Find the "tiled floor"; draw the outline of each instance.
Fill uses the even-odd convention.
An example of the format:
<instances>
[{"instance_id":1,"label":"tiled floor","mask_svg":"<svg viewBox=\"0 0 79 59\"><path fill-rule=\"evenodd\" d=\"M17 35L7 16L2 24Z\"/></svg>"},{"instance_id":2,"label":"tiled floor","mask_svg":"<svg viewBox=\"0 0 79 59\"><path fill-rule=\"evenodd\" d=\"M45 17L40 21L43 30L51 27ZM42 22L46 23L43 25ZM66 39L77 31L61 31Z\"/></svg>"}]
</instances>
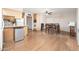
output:
<instances>
[{"instance_id":1,"label":"tiled floor","mask_svg":"<svg viewBox=\"0 0 79 59\"><path fill-rule=\"evenodd\" d=\"M23 40L18 42L13 43L15 42L11 41L10 40L5 43L4 48L5 51L74 51L79 50L79 47L77 45L76 38L72 37L68 36L70 35L64 34L48 34L44 32L36 31L38 32L31 32L27 35L29 36L25 36L27 37Z\"/></svg>"}]
</instances>

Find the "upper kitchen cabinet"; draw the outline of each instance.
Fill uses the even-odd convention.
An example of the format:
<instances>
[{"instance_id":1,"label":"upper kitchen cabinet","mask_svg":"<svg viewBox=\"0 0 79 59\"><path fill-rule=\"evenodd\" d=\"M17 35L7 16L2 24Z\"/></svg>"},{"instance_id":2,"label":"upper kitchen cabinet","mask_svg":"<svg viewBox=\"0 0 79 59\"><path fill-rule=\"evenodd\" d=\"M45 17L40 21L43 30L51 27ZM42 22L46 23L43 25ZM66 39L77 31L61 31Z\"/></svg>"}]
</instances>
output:
<instances>
[{"instance_id":1,"label":"upper kitchen cabinet","mask_svg":"<svg viewBox=\"0 0 79 59\"><path fill-rule=\"evenodd\" d=\"M22 16L22 12L12 9L4 8L2 9L2 13L3 15L14 16L16 18L20 18L21 20Z\"/></svg>"},{"instance_id":2,"label":"upper kitchen cabinet","mask_svg":"<svg viewBox=\"0 0 79 59\"><path fill-rule=\"evenodd\" d=\"M15 17L13 16L3 16L3 19L7 21L13 22L14 24L15 20Z\"/></svg>"}]
</instances>

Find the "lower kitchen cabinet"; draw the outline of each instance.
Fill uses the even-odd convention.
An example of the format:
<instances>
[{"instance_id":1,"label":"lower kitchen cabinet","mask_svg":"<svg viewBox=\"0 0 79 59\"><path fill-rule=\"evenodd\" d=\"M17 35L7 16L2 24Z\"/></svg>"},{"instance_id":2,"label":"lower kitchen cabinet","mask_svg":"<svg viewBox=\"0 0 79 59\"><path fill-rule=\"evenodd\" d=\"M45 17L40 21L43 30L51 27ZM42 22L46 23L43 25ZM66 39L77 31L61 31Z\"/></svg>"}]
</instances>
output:
<instances>
[{"instance_id":1,"label":"lower kitchen cabinet","mask_svg":"<svg viewBox=\"0 0 79 59\"><path fill-rule=\"evenodd\" d=\"M6 27L5 29L4 27L4 32L3 37L4 35L3 39L4 37L4 43L9 42L16 42L24 39L25 34L24 33L24 27Z\"/></svg>"},{"instance_id":2,"label":"lower kitchen cabinet","mask_svg":"<svg viewBox=\"0 0 79 59\"><path fill-rule=\"evenodd\" d=\"M13 34L14 36L13 32L14 34L14 29L12 28L6 28L5 27L3 36L4 40L2 41L6 42L10 41L10 42L14 41L13 38L14 40Z\"/></svg>"}]
</instances>

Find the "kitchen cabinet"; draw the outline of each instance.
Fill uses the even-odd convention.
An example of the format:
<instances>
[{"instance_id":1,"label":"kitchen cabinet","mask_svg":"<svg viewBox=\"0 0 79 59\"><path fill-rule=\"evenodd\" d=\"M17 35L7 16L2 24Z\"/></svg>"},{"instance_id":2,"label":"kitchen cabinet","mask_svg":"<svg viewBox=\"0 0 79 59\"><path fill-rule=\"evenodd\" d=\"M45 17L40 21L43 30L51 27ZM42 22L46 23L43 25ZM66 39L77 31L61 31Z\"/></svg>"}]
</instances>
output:
<instances>
[{"instance_id":1,"label":"kitchen cabinet","mask_svg":"<svg viewBox=\"0 0 79 59\"><path fill-rule=\"evenodd\" d=\"M25 36L24 31L24 26L16 26L12 27L13 26L9 27L5 27L4 30L4 42L16 42L24 39L24 34Z\"/></svg>"},{"instance_id":2,"label":"kitchen cabinet","mask_svg":"<svg viewBox=\"0 0 79 59\"><path fill-rule=\"evenodd\" d=\"M14 36L13 32L14 34L14 29L12 28L4 28L4 40L5 44L7 42L13 42L14 40L13 41L14 37L12 36Z\"/></svg>"},{"instance_id":3,"label":"kitchen cabinet","mask_svg":"<svg viewBox=\"0 0 79 59\"><path fill-rule=\"evenodd\" d=\"M16 21L14 16L3 16L3 19L9 21L9 22L13 22L14 23Z\"/></svg>"}]
</instances>

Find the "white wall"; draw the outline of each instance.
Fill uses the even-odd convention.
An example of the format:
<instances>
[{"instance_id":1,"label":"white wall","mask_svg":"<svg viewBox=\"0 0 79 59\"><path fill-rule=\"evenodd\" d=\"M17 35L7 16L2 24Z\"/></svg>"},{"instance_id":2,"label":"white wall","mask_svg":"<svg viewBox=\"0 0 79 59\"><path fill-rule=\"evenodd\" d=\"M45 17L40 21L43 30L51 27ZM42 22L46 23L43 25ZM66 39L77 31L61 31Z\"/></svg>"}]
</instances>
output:
<instances>
[{"instance_id":1,"label":"white wall","mask_svg":"<svg viewBox=\"0 0 79 59\"><path fill-rule=\"evenodd\" d=\"M69 31L69 22L76 22L76 10L73 11L72 9L67 9L69 10L71 11L68 11L64 12L66 11L61 12L63 11L59 12L59 9L58 12L53 13L51 16L45 16L45 14L43 13L37 13L37 23L35 24L37 24L36 28L38 29L36 30L40 30L41 26L41 23L59 23L60 25L60 29L63 31ZM65 9L64 8L64 10L65 10ZM33 26L32 25L32 27L33 27Z\"/></svg>"},{"instance_id":2,"label":"white wall","mask_svg":"<svg viewBox=\"0 0 79 59\"><path fill-rule=\"evenodd\" d=\"M37 21L36 26L37 30L41 30L41 23L45 23L46 22L45 19L45 15L41 13L37 13Z\"/></svg>"},{"instance_id":3,"label":"white wall","mask_svg":"<svg viewBox=\"0 0 79 59\"><path fill-rule=\"evenodd\" d=\"M2 9L0 7L0 50L2 50L3 42L3 30L2 21L3 23L2 14Z\"/></svg>"},{"instance_id":4,"label":"white wall","mask_svg":"<svg viewBox=\"0 0 79 59\"><path fill-rule=\"evenodd\" d=\"M69 22L76 22L76 9L72 10L71 8L70 10L65 12L66 11L61 12L63 11L59 12L59 9L58 12L52 13L52 15L48 15L47 17L44 13L38 13L37 22L37 28L40 29L41 27L41 23L59 23L60 25L60 27L61 31L65 31L69 32Z\"/></svg>"},{"instance_id":5,"label":"white wall","mask_svg":"<svg viewBox=\"0 0 79 59\"><path fill-rule=\"evenodd\" d=\"M79 46L79 7L78 9L78 13L77 16L78 14L77 19L77 43Z\"/></svg>"},{"instance_id":6,"label":"white wall","mask_svg":"<svg viewBox=\"0 0 79 59\"><path fill-rule=\"evenodd\" d=\"M68 31L69 33L69 22L76 22L76 11L75 11L71 13L64 13L66 12L62 13L56 13L49 16L46 16L46 20L45 18L46 22L47 23L59 23L60 25L61 32L62 31Z\"/></svg>"}]
</instances>

